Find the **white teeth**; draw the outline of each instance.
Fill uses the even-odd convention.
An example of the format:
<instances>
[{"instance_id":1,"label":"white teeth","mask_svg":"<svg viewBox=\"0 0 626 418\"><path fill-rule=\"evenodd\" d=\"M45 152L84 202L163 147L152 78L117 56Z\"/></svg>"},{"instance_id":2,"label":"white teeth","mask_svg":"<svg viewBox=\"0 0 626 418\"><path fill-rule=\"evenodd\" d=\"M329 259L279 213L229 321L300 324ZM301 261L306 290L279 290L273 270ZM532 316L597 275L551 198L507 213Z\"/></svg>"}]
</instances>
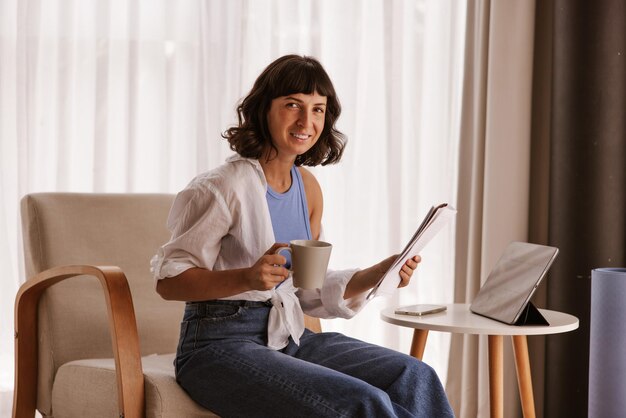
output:
<instances>
[{"instance_id":1,"label":"white teeth","mask_svg":"<svg viewBox=\"0 0 626 418\"><path fill-rule=\"evenodd\" d=\"M309 135L304 134L300 134L292 133L290 134L298 139L304 140L309 138Z\"/></svg>"}]
</instances>

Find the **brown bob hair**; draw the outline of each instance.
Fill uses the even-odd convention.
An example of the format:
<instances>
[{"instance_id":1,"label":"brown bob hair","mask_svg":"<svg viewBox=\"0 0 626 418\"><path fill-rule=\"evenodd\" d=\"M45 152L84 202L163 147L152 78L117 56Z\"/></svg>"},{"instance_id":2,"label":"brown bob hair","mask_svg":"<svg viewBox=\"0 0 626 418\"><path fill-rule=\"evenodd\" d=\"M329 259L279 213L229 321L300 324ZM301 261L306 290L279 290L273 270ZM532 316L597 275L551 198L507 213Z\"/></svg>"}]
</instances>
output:
<instances>
[{"instance_id":1,"label":"brown bob hair","mask_svg":"<svg viewBox=\"0 0 626 418\"><path fill-rule=\"evenodd\" d=\"M267 116L273 99L297 93L310 94L316 93L327 98L324 127L319 139L313 147L305 153L297 156L295 163L298 166L304 165L308 166L325 165L339 162L346 144L346 137L334 127L341 112L341 107L331 80L319 61L312 57L295 55L287 55L279 58L266 67L256 80L250 92L237 107L238 125L230 128L221 135L229 142L231 149L246 158L260 159L267 144L276 150L272 142L267 120Z\"/></svg>"}]
</instances>

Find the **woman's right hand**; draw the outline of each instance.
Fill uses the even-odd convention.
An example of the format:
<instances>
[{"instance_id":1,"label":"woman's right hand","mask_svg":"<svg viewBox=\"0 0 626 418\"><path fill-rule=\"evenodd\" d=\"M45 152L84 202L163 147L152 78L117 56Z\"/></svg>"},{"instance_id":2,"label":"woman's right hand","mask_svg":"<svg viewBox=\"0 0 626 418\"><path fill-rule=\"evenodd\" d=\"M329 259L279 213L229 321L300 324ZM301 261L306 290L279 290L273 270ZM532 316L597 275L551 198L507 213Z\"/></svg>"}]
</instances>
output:
<instances>
[{"instance_id":1,"label":"woman's right hand","mask_svg":"<svg viewBox=\"0 0 626 418\"><path fill-rule=\"evenodd\" d=\"M196 301L203 301L228 297L252 290L269 290L274 288L288 277L289 271L281 265L286 263L285 257L274 252L279 248L288 246L288 244L276 243L261 257L255 263L252 267L227 270L212 270L196 267L187 269L178 275L158 280L156 290L165 300Z\"/></svg>"},{"instance_id":2,"label":"woman's right hand","mask_svg":"<svg viewBox=\"0 0 626 418\"><path fill-rule=\"evenodd\" d=\"M267 250L263 256L259 258L255 264L246 270L246 279L251 290L269 290L274 288L288 277L290 271L283 266L286 262L286 258L279 254L275 254L276 250L282 247L288 247L287 243L275 243L271 248Z\"/></svg>"}]
</instances>

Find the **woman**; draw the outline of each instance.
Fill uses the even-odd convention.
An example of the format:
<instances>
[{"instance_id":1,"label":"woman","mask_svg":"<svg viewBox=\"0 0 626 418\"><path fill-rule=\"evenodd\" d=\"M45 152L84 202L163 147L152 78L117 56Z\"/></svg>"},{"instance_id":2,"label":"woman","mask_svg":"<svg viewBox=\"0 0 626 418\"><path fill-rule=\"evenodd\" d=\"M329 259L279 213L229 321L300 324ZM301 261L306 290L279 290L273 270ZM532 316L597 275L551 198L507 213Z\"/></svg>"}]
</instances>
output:
<instances>
[{"instance_id":1,"label":"woman","mask_svg":"<svg viewBox=\"0 0 626 418\"><path fill-rule=\"evenodd\" d=\"M173 236L151 261L158 292L165 299L187 301L175 363L177 380L196 402L225 417L434 417L453 416L438 377L430 367L412 357L334 333L314 333L304 328L303 313L322 318L354 316L364 305L367 291L375 285L394 260L394 255L364 270L329 271L321 289L307 290L293 288L284 256L274 253L292 239L320 239L323 200L321 188L313 175L301 166L335 163L340 160L345 144L342 134L334 128L341 109L331 81L319 62L312 58L289 55L277 59L264 70L238 108L239 124L225 132L224 136L237 154L215 170L199 175L177 196L167 221ZM406 286L420 259L416 257L406 261L400 272L400 286Z\"/></svg>"}]
</instances>

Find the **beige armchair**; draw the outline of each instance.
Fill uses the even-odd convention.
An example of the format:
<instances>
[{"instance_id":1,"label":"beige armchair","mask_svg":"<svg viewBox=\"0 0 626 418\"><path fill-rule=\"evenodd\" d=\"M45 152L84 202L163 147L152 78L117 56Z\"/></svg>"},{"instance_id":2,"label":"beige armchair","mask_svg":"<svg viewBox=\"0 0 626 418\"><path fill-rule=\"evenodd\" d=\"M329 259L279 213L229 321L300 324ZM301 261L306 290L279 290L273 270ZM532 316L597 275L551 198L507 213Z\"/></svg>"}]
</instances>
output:
<instances>
[{"instance_id":1,"label":"beige armchair","mask_svg":"<svg viewBox=\"0 0 626 418\"><path fill-rule=\"evenodd\" d=\"M148 263L157 248L170 238L164 224L174 195L156 194L111 194L41 193L24 196L21 203L21 210L27 280L20 288L15 301L15 384L13 418L34 417L35 407L44 417L178 417L212 417L217 416L193 402L175 381L173 364L184 303L162 300L155 291ZM319 320L307 318L307 326L317 332L320 328Z\"/></svg>"}]
</instances>

